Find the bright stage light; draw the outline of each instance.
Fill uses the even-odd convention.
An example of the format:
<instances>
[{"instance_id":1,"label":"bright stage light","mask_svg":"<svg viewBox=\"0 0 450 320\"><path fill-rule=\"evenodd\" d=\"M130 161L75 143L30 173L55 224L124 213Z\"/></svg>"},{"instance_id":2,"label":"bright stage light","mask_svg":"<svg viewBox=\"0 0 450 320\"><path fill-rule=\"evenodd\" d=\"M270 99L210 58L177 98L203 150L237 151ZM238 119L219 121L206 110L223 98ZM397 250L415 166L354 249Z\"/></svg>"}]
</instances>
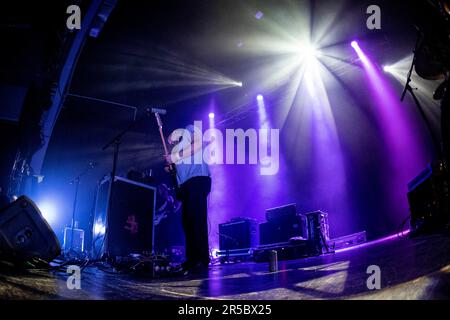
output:
<instances>
[{"instance_id":1,"label":"bright stage light","mask_svg":"<svg viewBox=\"0 0 450 320\"><path fill-rule=\"evenodd\" d=\"M305 59L306 61L310 61L317 58L320 54L320 52L311 44L307 44L309 45L301 46L298 51L298 52L301 59Z\"/></svg>"},{"instance_id":2,"label":"bright stage light","mask_svg":"<svg viewBox=\"0 0 450 320\"><path fill-rule=\"evenodd\" d=\"M260 125L261 128L268 128L268 121L266 109L264 101L264 98L261 94L257 96L258 114Z\"/></svg>"},{"instance_id":3,"label":"bright stage light","mask_svg":"<svg viewBox=\"0 0 450 320\"><path fill-rule=\"evenodd\" d=\"M318 53L316 49L313 47L311 46L306 48L304 53L306 57L311 58L316 57Z\"/></svg>"},{"instance_id":4,"label":"bright stage light","mask_svg":"<svg viewBox=\"0 0 450 320\"><path fill-rule=\"evenodd\" d=\"M229 83L231 84L229 85L233 86L242 87L243 85L243 83L242 82L234 81Z\"/></svg>"},{"instance_id":5,"label":"bright stage light","mask_svg":"<svg viewBox=\"0 0 450 320\"><path fill-rule=\"evenodd\" d=\"M208 113L210 114L208 115L210 119L214 119L215 118L215 114L211 112L212 113Z\"/></svg>"},{"instance_id":6,"label":"bright stage light","mask_svg":"<svg viewBox=\"0 0 450 320\"><path fill-rule=\"evenodd\" d=\"M39 203L38 202L38 207L40 210L44 218L50 225L55 222L58 215L58 210L56 204L48 200L46 200Z\"/></svg>"},{"instance_id":7,"label":"bright stage light","mask_svg":"<svg viewBox=\"0 0 450 320\"><path fill-rule=\"evenodd\" d=\"M388 73L392 73L393 69L393 67L391 66L384 66L383 69L384 72Z\"/></svg>"},{"instance_id":8,"label":"bright stage light","mask_svg":"<svg viewBox=\"0 0 450 320\"><path fill-rule=\"evenodd\" d=\"M211 250L211 253L212 257L217 258L218 258L218 254L220 251L219 249L215 248Z\"/></svg>"},{"instance_id":9,"label":"bright stage light","mask_svg":"<svg viewBox=\"0 0 450 320\"><path fill-rule=\"evenodd\" d=\"M439 106L438 100L434 100L432 96L432 92L436 89L433 81L429 81L419 77L414 71L411 76L411 80L414 84L414 87L418 89L414 92L418 96L419 100L423 101L424 105L428 105L431 109L432 106L440 107ZM391 64L383 67L383 71L387 73L399 82L400 86L403 88L407 80L408 75L413 58L413 54L409 54L402 59Z\"/></svg>"},{"instance_id":10,"label":"bright stage light","mask_svg":"<svg viewBox=\"0 0 450 320\"><path fill-rule=\"evenodd\" d=\"M94 225L94 234L97 235L104 235L106 231L106 226L99 222L96 222Z\"/></svg>"},{"instance_id":11,"label":"bright stage light","mask_svg":"<svg viewBox=\"0 0 450 320\"><path fill-rule=\"evenodd\" d=\"M357 54L362 63L367 67L369 67L369 69L373 69L372 63L369 61L366 55L362 50L359 45L357 41L353 41L352 40L351 45Z\"/></svg>"}]
</instances>

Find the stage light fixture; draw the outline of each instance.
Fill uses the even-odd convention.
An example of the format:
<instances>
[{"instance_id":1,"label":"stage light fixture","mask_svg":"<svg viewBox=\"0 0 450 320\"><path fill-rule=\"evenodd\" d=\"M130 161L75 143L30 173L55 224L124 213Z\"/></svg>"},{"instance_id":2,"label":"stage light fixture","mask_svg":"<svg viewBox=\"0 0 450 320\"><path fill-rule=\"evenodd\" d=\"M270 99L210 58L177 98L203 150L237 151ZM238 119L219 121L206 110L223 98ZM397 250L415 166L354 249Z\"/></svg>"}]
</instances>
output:
<instances>
[{"instance_id":1,"label":"stage light fixture","mask_svg":"<svg viewBox=\"0 0 450 320\"><path fill-rule=\"evenodd\" d=\"M212 113L208 113L210 114L208 115L210 119L214 119L215 118L215 114L211 112Z\"/></svg>"},{"instance_id":2,"label":"stage light fixture","mask_svg":"<svg viewBox=\"0 0 450 320\"><path fill-rule=\"evenodd\" d=\"M391 66L383 66L383 71L387 73L392 73L393 69L393 67Z\"/></svg>"},{"instance_id":3,"label":"stage light fixture","mask_svg":"<svg viewBox=\"0 0 450 320\"><path fill-rule=\"evenodd\" d=\"M357 54L364 66L369 66L369 69L373 69L372 63L369 61L366 55L362 50L359 45L357 41L353 41L352 40L351 45Z\"/></svg>"},{"instance_id":4,"label":"stage light fixture","mask_svg":"<svg viewBox=\"0 0 450 320\"><path fill-rule=\"evenodd\" d=\"M261 94L258 94L256 98L257 98L258 101L263 101L264 98L263 97Z\"/></svg>"}]
</instances>

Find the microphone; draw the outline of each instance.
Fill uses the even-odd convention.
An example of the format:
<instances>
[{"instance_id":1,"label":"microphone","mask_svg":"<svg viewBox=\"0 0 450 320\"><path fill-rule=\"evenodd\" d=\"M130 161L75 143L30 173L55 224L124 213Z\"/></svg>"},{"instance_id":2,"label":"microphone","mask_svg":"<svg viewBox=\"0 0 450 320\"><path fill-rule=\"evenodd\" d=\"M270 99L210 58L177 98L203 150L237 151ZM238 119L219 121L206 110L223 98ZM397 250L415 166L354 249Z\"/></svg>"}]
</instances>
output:
<instances>
[{"instance_id":1,"label":"microphone","mask_svg":"<svg viewBox=\"0 0 450 320\"><path fill-rule=\"evenodd\" d=\"M147 112L153 113L157 113L163 115L164 115L168 112L167 111L166 109L154 108L149 108L148 107Z\"/></svg>"}]
</instances>

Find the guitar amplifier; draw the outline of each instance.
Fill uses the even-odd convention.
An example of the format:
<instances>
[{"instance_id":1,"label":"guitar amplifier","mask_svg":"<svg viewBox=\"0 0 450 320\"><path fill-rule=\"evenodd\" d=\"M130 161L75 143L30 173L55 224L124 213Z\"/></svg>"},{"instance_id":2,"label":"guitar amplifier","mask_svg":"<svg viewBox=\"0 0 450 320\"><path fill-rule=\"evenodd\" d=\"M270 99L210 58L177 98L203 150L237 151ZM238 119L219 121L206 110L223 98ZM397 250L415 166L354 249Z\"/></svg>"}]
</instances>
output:
<instances>
[{"instance_id":1,"label":"guitar amplifier","mask_svg":"<svg viewBox=\"0 0 450 320\"><path fill-rule=\"evenodd\" d=\"M294 203L295 204L290 204L278 207L272 208L266 210L266 220L270 222L272 221L276 221L289 220L295 219L297 212L296 204Z\"/></svg>"},{"instance_id":2,"label":"guitar amplifier","mask_svg":"<svg viewBox=\"0 0 450 320\"><path fill-rule=\"evenodd\" d=\"M295 215L294 217L286 218L286 217L281 220L270 221L263 223L259 224L260 238L260 245L264 245L281 243L285 243L289 242L291 238L298 237L308 239L308 235L306 217L302 215Z\"/></svg>"},{"instance_id":3,"label":"guitar amplifier","mask_svg":"<svg viewBox=\"0 0 450 320\"><path fill-rule=\"evenodd\" d=\"M219 224L219 239L220 237L219 245L221 251L229 250L244 249L253 248L257 247L258 243L258 225L256 221L252 219L244 219L240 219L232 220L226 223Z\"/></svg>"},{"instance_id":4,"label":"guitar amplifier","mask_svg":"<svg viewBox=\"0 0 450 320\"><path fill-rule=\"evenodd\" d=\"M155 210L156 188L120 177L116 176L112 190L113 194L111 194L111 180L108 176L100 183L98 188L92 234L92 253L94 259L122 257L133 254L153 253L154 233L153 219Z\"/></svg>"}]
</instances>

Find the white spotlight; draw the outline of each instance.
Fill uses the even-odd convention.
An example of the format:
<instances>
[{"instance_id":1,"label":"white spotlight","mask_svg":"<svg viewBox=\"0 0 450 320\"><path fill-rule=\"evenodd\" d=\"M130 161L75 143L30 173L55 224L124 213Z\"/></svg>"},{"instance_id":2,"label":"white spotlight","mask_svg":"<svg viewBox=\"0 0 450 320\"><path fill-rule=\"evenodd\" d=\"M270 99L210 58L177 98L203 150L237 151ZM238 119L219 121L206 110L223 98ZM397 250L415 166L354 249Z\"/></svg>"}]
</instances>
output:
<instances>
[{"instance_id":1,"label":"white spotlight","mask_svg":"<svg viewBox=\"0 0 450 320\"><path fill-rule=\"evenodd\" d=\"M320 52L311 44L307 44L309 45L301 46L298 51L300 58L305 60L310 61L317 58L320 54Z\"/></svg>"},{"instance_id":2,"label":"white spotlight","mask_svg":"<svg viewBox=\"0 0 450 320\"><path fill-rule=\"evenodd\" d=\"M384 66L383 69L384 72L388 73L392 73L393 69L393 67L391 66Z\"/></svg>"},{"instance_id":3,"label":"white spotlight","mask_svg":"<svg viewBox=\"0 0 450 320\"><path fill-rule=\"evenodd\" d=\"M316 57L317 53L317 52L315 48L311 46L310 46L306 48L305 49L304 53L306 57L311 57L309 58Z\"/></svg>"}]
</instances>

